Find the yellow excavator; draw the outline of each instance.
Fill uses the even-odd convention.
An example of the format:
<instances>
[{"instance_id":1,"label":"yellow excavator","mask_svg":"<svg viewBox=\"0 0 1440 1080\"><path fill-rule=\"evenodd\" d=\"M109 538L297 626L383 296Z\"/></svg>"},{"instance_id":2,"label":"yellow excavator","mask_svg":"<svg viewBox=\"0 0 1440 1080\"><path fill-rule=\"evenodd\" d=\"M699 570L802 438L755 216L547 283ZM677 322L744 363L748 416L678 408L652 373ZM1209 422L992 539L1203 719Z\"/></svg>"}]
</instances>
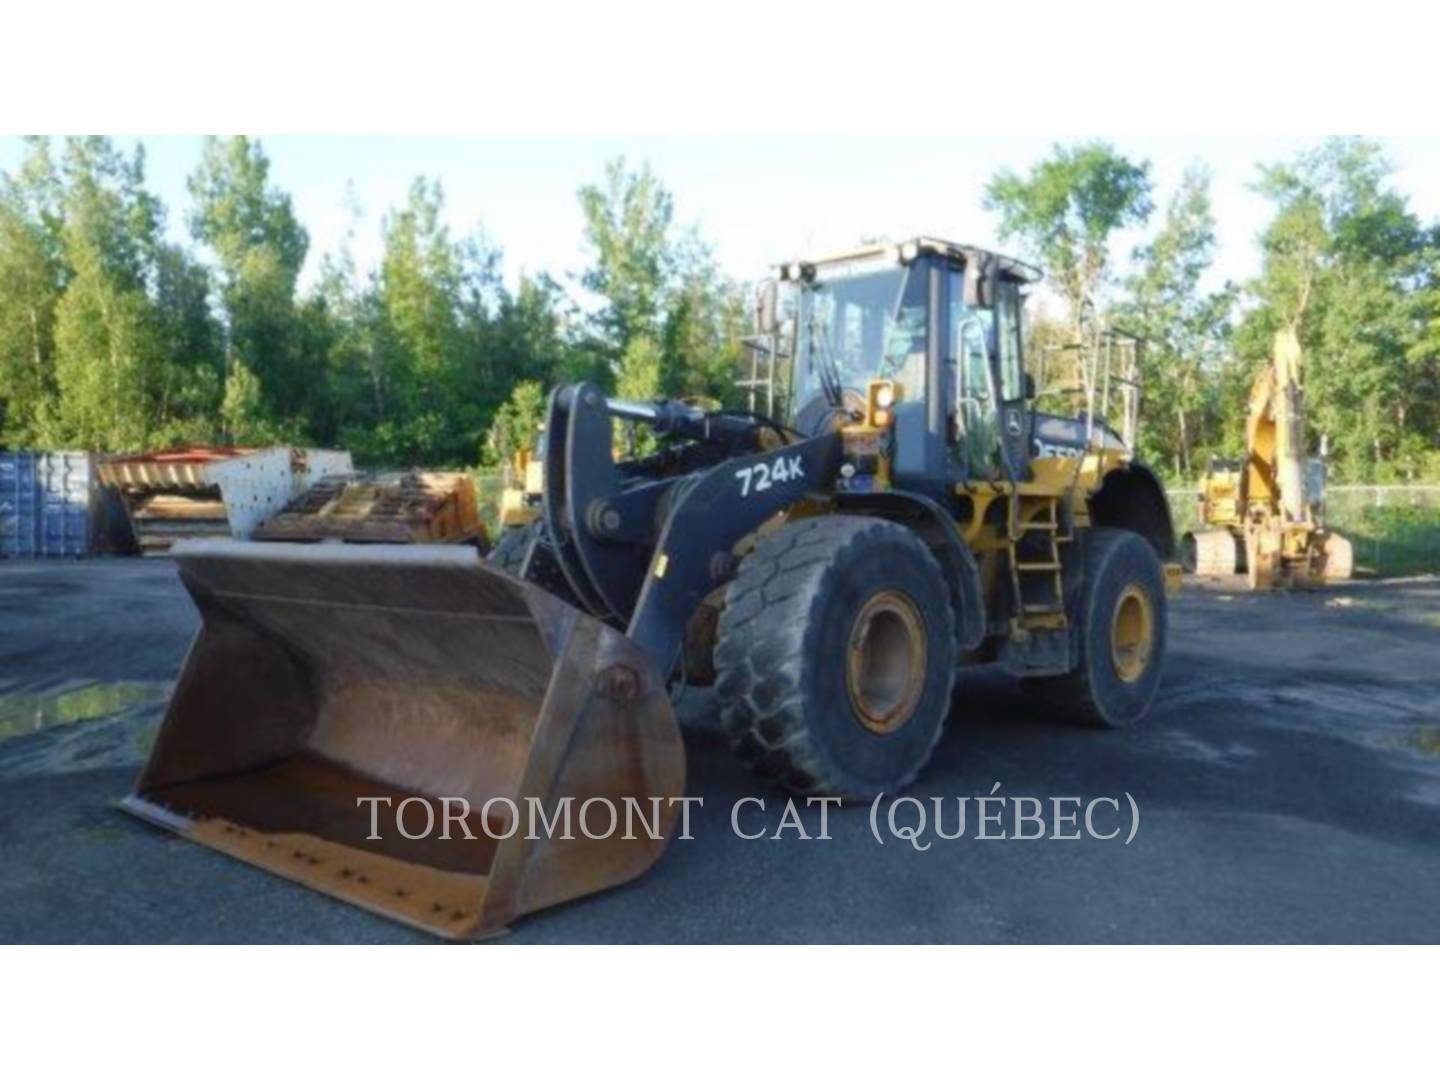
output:
<instances>
[{"instance_id":1,"label":"yellow excavator","mask_svg":"<svg viewBox=\"0 0 1440 1080\"><path fill-rule=\"evenodd\" d=\"M1182 561L1189 572L1201 575L1230 575L1244 571L1252 589L1265 590L1280 586L1301 587L1351 578L1354 563L1350 541L1324 525L1325 461L1306 457L1301 349L1294 329L1283 329L1275 335L1272 361L1252 387L1247 418L1247 455L1244 461L1212 459L1200 488L1198 512L1200 527L1182 539Z\"/></svg>"},{"instance_id":2,"label":"yellow excavator","mask_svg":"<svg viewBox=\"0 0 1440 1080\"><path fill-rule=\"evenodd\" d=\"M901 790L926 766L952 707L957 668L995 662L1020 678L1038 715L1117 729L1146 715L1163 672L1174 537L1164 490L1105 417L1108 378L1090 377L1083 413L1045 415L1022 363L1022 299L1039 274L1017 261L973 247L925 238L788 264L779 276L795 299L793 319L765 316L793 328L773 414L611 399L593 383L554 389L537 454L525 463L532 491L506 500L507 529L486 562L469 546L187 542L173 554L203 621L128 810L194 840L313 888L450 938L491 935L523 914L633 879L659 858L684 806L685 760L670 693L682 680L709 681L732 750L760 779L801 793L864 800ZM644 424L655 434L654 453L616 456L615 424Z\"/></svg>"}]
</instances>

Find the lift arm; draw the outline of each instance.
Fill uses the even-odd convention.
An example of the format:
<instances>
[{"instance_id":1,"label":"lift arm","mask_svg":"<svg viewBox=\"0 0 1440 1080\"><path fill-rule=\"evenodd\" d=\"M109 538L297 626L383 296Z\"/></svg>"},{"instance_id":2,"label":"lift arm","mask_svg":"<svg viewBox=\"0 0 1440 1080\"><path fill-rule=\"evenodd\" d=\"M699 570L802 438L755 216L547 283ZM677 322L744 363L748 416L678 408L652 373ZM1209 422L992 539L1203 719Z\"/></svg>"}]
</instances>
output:
<instances>
[{"instance_id":1,"label":"lift arm","mask_svg":"<svg viewBox=\"0 0 1440 1080\"><path fill-rule=\"evenodd\" d=\"M590 613L622 628L654 658L659 671L667 671L680 651L685 623L696 608L731 572L730 556L735 543L769 519L814 492L831 488L842 458L841 436L828 434L765 451L733 454L730 449L757 428L754 419L700 411L674 402L638 403L608 400L598 387L584 383L557 389L551 396L546 432L544 513L553 553L573 593ZM612 451L612 418L634 420L710 447L703 467L648 472L617 464Z\"/></svg>"}]
</instances>

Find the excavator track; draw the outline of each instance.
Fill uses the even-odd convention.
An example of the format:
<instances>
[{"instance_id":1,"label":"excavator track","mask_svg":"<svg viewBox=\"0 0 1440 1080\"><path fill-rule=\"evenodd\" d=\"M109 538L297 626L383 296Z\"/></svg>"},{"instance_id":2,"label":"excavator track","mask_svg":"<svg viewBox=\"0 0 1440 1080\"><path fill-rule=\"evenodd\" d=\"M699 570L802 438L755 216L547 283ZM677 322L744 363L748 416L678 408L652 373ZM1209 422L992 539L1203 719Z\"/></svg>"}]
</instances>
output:
<instances>
[{"instance_id":1,"label":"excavator track","mask_svg":"<svg viewBox=\"0 0 1440 1080\"><path fill-rule=\"evenodd\" d=\"M1183 541L1183 563L1186 571L1199 576L1228 576L1244 571L1246 564L1242 542L1234 533L1224 529L1213 529L1187 533Z\"/></svg>"}]
</instances>

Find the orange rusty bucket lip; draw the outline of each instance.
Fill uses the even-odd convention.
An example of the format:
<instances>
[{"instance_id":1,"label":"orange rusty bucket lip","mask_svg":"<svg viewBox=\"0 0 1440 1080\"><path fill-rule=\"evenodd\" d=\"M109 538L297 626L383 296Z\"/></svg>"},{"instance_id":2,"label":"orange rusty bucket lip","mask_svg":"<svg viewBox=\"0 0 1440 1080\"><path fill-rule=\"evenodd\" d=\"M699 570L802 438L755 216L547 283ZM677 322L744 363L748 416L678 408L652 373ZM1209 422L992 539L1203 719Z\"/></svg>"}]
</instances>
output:
<instances>
[{"instance_id":1,"label":"orange rusty bucket lip","mask_svg":"<svg viewBox=\"0 0 1440 1080\"><path fill-rule=\"evenodd\" d=\"M414 545L332 545L191 541L174 548L179 573L203 617L137 789L121 806L153 824L337 898L450 939L493 935L522 914L629 881L662 855L678 813L684 782L684 750L665 686L642 651L624 635L538 589L485 565L470 547ZM582 830L575 812L595 798L640 815L633 829L607 831L608 810Z\"/></svg>"},{"instance_id":2,"label":"orange rusty bucket lip","mask_svg":"<svg viewBox=\"0 0 1440 1080\"><path fill-rule=\"evenodd\" d=\"M152 463L161 464L201 464L244 456L255 452L255 448L194 446L155 451L107 455L103 459L103 463L112 464Z\"/></svg>"}]
</instances>

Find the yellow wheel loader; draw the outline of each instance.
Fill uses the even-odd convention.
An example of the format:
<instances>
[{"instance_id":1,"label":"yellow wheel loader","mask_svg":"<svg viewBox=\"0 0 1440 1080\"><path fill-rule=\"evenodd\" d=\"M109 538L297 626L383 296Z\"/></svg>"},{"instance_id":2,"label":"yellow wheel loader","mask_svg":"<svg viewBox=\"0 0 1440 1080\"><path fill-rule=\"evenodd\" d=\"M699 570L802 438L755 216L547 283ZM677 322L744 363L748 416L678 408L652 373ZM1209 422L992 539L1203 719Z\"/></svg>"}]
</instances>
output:
<instances>
[{"instance_id":1,"label":"yellow wheel loader","mask_svg":"<svg viewBox=\"0 0 1440 1080\"><path fill-rule=\"evenodd\" d=\"M539 515L503 535L486 563L468 548L195 542L175 549L180 575L204 619L129 809L204 844L330 894L449 937L483 937L525 913L632 879L658 859L675 825L686 769L669 690L681 680L710 681L734 752L762 778L795 791L860 799L904 788L926 764L952 706L952 683L961 665L998 662L1025 680L1041 715L1122 728L1146 714L1162 674L1173 533L1162 487L1104 420L1102 395L1090 394L1083 416L1039 415L1022 361L1021 301L1038 274L1018 262L971 247L926 238L787 265L781 276L794 299L792 346L773 417L669 402L615 401L589 383L554 389L532 479ZM649 426L659 448L647 457L615 459L616 421Z\"/></svg>"},{"instance_id":2,"label":"yellow wheel loader","mask_svg":"<svg viewBox=\"0 0 1440 1080\"><path fill-rule=\"evenodd\" d=\"M1276 333L1272 363L1253 384L1247 417L1247 456L1243 462L1212 459L1199 492L1198 516L1202 527L1182 538L1182 560L1187 571L1201 575L1228 575L1245 572L1251 589L1265 590L1280 586L1302 587L1350 578L1353 567L1351 542L1324 526L1324 460L1305 458L1305 424L1300 345L1293 329Z\"/></svg>"}]
</instances>

